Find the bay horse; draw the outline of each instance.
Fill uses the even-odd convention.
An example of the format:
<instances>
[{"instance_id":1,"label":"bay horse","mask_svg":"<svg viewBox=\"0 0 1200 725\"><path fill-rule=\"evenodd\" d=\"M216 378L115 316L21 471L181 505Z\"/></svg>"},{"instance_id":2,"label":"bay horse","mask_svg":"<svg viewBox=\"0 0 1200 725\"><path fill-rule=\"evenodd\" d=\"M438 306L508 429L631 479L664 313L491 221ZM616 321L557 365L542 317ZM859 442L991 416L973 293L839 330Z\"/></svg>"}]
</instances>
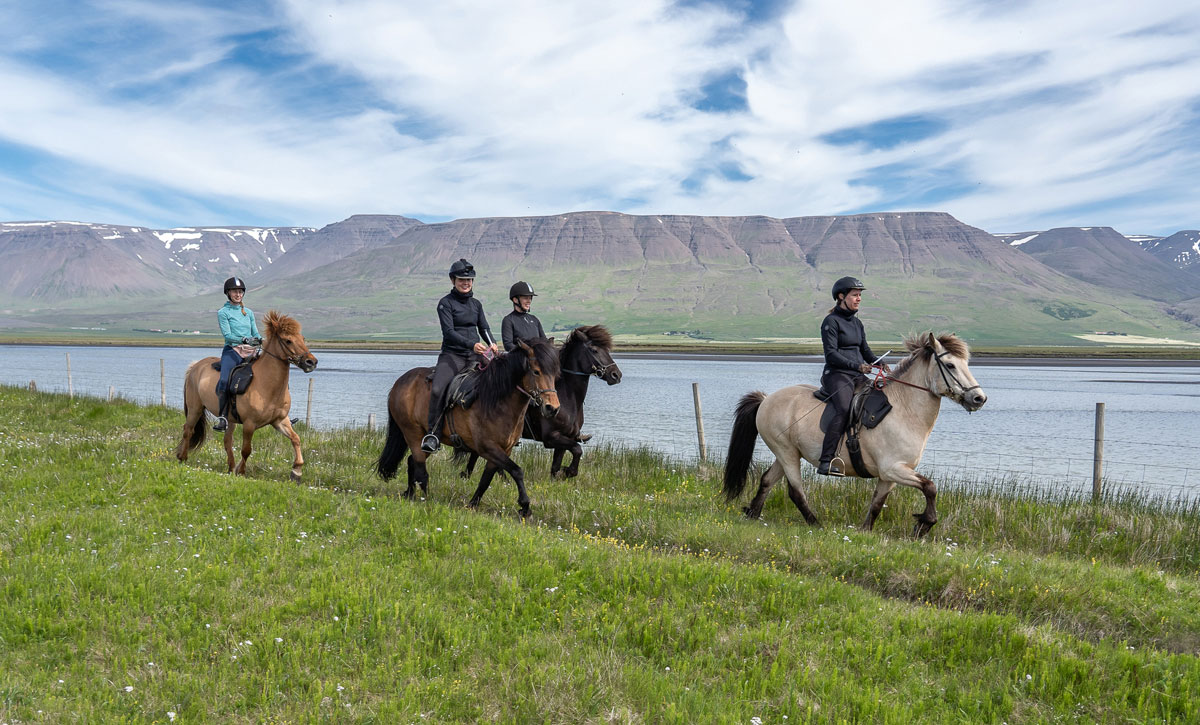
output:
<instances>
[{"instance_id":1,"label":"bay horse","mask_svg":"<svg viewBox=\"0 0 1200 725\"><path fill-rule=\"evenodd\" d=\"M608 330L601 325L575 327L559 349L560 373L554 382L560 405L557 415L546 417L537 408L531 407L527 410L521 436L526 439L542 442L545 448L554 450L550 474L552 478L577 476L582 452L581 441L587 441L580 433L584 420L583 407L591 377L595 376L611 386L621 382L622 372L612 358L613 339ZM472 454L462 475L465 479L470 476L477 459L476 455ZM573 456L565 470L561 465L567 451Z\"/></svg>"},{"instance_id":2,"label":"bay horse","mask_svg":"<svg viewBox=\"0 0 1200 725\"><path fill-rule=\"evenodd\" d=\"M307 374L317 367L317 358L312 355L302 334L300 324L293 318L271 310L264 319L265 338L262 347L263 354L252 362L253 382L247 390L236 398L236 418L231 415L228 428L223 435L229 473L235 471L232 444L235 424L241 422L243 442L240 461L235 472L245 475L247 460L251 454L251 440L256 429L270 425L292 441L294 460L290 476L293 481L300 481L304 463L299 437L293 429L289 417L291 398L288 386L290 365L295 365ZM180 462L186 461L190 451L201 445L206 438L207 424L205 409L217 416L220 404L215 389L220 372L212 367L219 357L207 357L192 363L187 369L184 385L184 427L175 454Z\"/></svg>"},{"instance_id":3,"label":"bay horse","mask_svg":"<svg viewBox=\"0 0 1200 725\"><path fill-rule=\"evenodd\" d=\"M522 469L509 456L519 439L526 409L531 399L546 417L554 416L560 405L553 383L560 370L558 357L551 342L543 338L527 343L519 340L516 350L498 356L479 372L476 387L478 398L470 408L464 410L456 406L447 411L439 438L452 444L457 451L474 453L488 461L469 505L476 508L497 471L502 470L512 476L517 488L520 513L523 519L530 514L530 501L525 487ZM385 445L374 468L383 481L394 479L400 463L407 456L408 484L403 496L411 500L415 495L415 486L419 484L423 493L428 493L427 454L419 448L425 433L431 386L428 379L433 368L419 367L407 371L396 380L388 396L388 433Z\"/></svg>"},{"instance_id":4,"label":"bay horse","mask_svg":"<svg viewBox=\"0 0 1200 725\"><path fill-rule=\"evenodd\" d=\"M888 496L897 483L916 488L923 492L927 506L915 515L914 537L923 537L937 522L935 503L937 488L935 482L915 471L940 410L941 397L949 398L970 412L980 409L988 399L968 368L969 347L955 335L929 333L904 339L908 355L896 366L884 391L894 409L874 429L861 429L861 458L871 473L854 470L843 438L837 454L846 464L846 475L879 478L862 528L870 531ZM745 394L737 405L724 476L724 493L730 502L741 495L759 434L777 458L761 476L759 490L744 511L749 518L759 518L766 497L772 486L786 475L789 496L810 525L820 525L806 498L801 479L801 459L817 464L823 439L820 423L825 404L814 397L815 385L794 385L767 395L758 391Z\"/></svg>"}]
</instances>

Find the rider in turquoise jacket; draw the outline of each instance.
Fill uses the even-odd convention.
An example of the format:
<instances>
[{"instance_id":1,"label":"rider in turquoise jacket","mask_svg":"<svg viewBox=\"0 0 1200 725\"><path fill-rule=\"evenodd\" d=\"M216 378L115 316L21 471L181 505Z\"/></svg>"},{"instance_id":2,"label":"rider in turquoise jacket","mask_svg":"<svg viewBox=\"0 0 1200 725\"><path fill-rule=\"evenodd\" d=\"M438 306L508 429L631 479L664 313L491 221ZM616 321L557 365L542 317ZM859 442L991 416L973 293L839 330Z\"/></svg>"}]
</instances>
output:
<instances>
[{"instance_id":1,"label":"rider in turquoise jacket","mask_svg":"<svg viewBox=\"0 0 1200 725\"><path fill-rule=\"evenodd\" d=\"M233 277L225 281L224 290L228 300L218 311L218 322L225 342L220 361L220 374L216 390L220 407L220 413L213 427L215 431L224 431L228 425L225 395L231 372L242 359L235 349L238 345L249 344L259 344L261 337L256 324L254 313L243 304L245 285L241 279Z\"/></svg>"}]
</instances>

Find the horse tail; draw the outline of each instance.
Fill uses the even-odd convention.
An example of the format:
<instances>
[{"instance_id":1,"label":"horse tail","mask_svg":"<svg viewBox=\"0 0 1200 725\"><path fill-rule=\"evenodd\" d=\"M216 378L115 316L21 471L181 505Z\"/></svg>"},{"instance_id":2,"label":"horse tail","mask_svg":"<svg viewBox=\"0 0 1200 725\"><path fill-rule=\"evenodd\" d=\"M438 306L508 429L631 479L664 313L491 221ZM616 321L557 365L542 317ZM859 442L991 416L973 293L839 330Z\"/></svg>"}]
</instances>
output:
<instances>
[{"instance_id":1,"label":"horse tail","mask_svg":"<svg viewBox=\"0 0 1200 725\"><path fill-rule=\"evenodd\" d=\"M381 480L388 481L395 477L400 463L408 451L408 446L401 429L389 412L388 421L388 433L385 445L374 467Z\"/></svg>"},{"instance_id":2,"label":"horse tail","mask_svg":"<svg viewBox=\"0 0 1200 725\"><path fill-rule=\"evenodd\" d=\"M727 500L732 501L740 496L744 488L749 467L752 460L758 433L756 418L760 406L765 397L762 391L753 391L745 395L740 399L735 412L735 419L728 450L724 479L724 492Z\"/></svg>"},{"instance_id":3,"label":"horse tail","mask_svg":"<svg viewBox=\"0 0 1200 725\"><path fill-rule=\"evenodd\" d=\"M193 450L202 445L206 439L207 429L208 425L206 416L202 414L196 423L187 445L189 451ZM186 399L185 397L184 408L185 420L188 413Z\"/></svg>"}]
</instances>

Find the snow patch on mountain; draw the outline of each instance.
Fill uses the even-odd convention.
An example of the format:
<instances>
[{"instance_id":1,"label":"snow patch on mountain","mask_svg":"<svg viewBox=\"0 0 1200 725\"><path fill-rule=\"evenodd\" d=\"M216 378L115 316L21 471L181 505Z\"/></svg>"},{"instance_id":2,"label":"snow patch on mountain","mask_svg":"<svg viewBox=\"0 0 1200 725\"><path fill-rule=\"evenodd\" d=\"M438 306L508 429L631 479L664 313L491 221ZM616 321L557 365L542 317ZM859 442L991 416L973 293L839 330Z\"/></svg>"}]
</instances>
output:
<instances>
[{"instance_id":1,"label":"snow patch on mountain","mask_svg":"<svg viewBox=\"0 0 1200 725\"><path fill-rule=\"evenodd\" d=\"M1012 246L1019 246L1028 242L1040 236L1040 233L1035 233L1035 234L1011 241L1010 244Z\"/></svg>"}]
</instances>

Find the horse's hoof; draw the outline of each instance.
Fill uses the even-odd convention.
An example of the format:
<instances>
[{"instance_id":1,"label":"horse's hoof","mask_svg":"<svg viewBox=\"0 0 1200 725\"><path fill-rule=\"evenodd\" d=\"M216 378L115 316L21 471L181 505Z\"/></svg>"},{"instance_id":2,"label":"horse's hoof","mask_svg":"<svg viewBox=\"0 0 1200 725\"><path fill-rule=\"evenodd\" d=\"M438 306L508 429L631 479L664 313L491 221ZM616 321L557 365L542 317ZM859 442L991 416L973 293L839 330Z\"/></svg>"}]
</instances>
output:
<instances>
[{"instance_id":1,"label":"horse's hoof","mask_svg":"<svg viewBox=\"0 0 1200 725\"><path fill-rule=\"evenodd\" d=\"M568 470L565 475L566 478L572 478L577 477L578 473L578 470Z\"/></svg>"},{"instance_id":2,"label":"horse's hoof","mask_svg":"<svg viewBox=\"0 0 1200 725\"><path fill-rule=\"evenodd\" d=\"M757 520L761 518L761 511L753 512L749 506L747 506L742 509L744 514L747 519Z\"/></svg>"},{"instance_id":3,"label":"horse's hoof","mask_svg":"<svg viewBox=\"0 0 1200 725\"><path fill-rule=\"evenodd\" d=\"M529 518L531 514L531 508L527 506L519 510L520 519L522 523L527 523Z\"/></svg>"},{"instance_id":4,"label":"horse's hoof","mask_svg":"<svg viewBox=\"0 0 1200 725\"><path fill-rule=\"evenodd\" d=\"M290 476L291 481L296 482L301 482L301 475L291 471Z\"/></svg>"},{"instance_id":5,"label":"horse's hoof","mask_svg":"<svg viewBox=\"0 0 1200 725\"><path fill-rule=\"evenodd\" d=\"M555 480L560 480L565 478L565 473L561 470L556 471L551 471L551 478Z\"/></svg>"},{"instance_id":6,"label":"horse's hoof","mask_svg":"<svg viewBox=\"0 0 1200 725\"><path fill-rule=\"evenodd\" d=\"M411 490L405 490L401 495L402 498L410 501L414 499L416 494Z\"/></svg>"},{"instance_id":7,"label":"horse's hoof","mask_svg":"<svg viewBox=\"0 0 1200 725\"><path fill-rule=\"evenodd\" d=\"M460 479L466 480L470 478L471 474L470 472L463 470L459 475Z\"/></svg>"}]
</instances>

